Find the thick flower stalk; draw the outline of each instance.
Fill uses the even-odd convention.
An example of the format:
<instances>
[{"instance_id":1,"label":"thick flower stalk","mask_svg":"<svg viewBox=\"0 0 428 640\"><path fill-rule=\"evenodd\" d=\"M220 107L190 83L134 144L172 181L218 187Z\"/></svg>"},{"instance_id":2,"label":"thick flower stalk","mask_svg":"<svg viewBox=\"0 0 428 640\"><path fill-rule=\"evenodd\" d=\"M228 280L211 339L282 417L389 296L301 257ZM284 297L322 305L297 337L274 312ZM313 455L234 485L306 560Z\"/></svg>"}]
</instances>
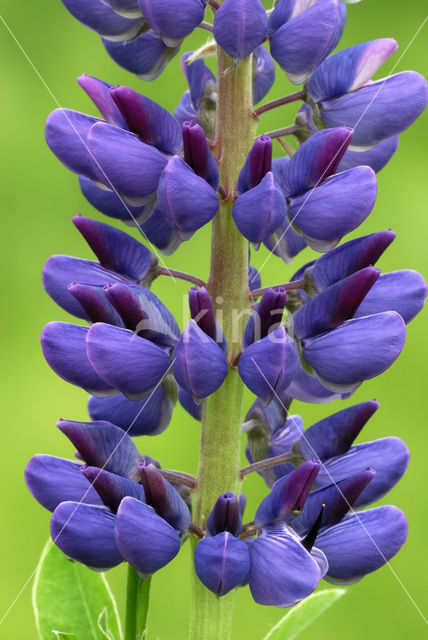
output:
<instances>
[{"instance_id":1,"label":"thick flower stalk","mask_svg":"<svg viewBox=\"0 0 428 640\"><path fill-rule=\"evenodd\" d=\"M347 3L337 0L277 0L268 12L259 0L62 0L74 17L99 34L112 59L144 80L156 78L197 26L212 32L214 39L197 51L184 53L180 61L188 87L172 114L140 92L83 74L77 81L101 113L99 118L68 109L56 109L46 120L46 141L53 153L78 179L84 197L103 215L136 227L144 242L104 222L78 216L72 221L96 256L94 261L55 254L43 266L43 283L48 294L78 321L49 323L42 332L42 350L47 363L62 379L89 392L89 423L61 419L57 425L77 450L77 461L36 454L27 465L26 480L32 495L51 512L51 539L67 556L98 571L126 562L131 566L125 640L136 640L138 609L147 607L136 594L147 593L150 577L172 561L189 538L194 550L193 593L189 635L190 640L230 639L234 589L249 588L256 603L287 608L309 596L323 579L348 585L377 569L396 554L406 539L406 516L396 506L367 507L386 495L406 471L409 453L402 439L387 437L354 445L355 439L379 406L375 400L352 404L305 429L301 417L289 412L294 399L315 404L350 398L358 387L391 367L404 347L406 326L423 307L427 291L422 277L411 269L384 273L374 265L396 236L390 229L346 240L374 212L378 173L395 154L399 137L427 106L427 82L412 70L372 82L372 77L398 46L388 37L336 51L346 20ZM168 428L177 399L193 418L202 422L198 477L166 468L136 447L132 436L153 436ZM209 223L212 231L209 281L204 282L197 275L167 270L157 252L169 254ZM190 321L182 328L153 290L157 278L170 275L189 281ZM246 523L242 483L250 472L259 472L271 490ZM249 263L250 250L272 252L278 259L278 285L263 288L259 273ZM292 126L263 135L263 114L273 108L300 101ZM299 91L257 107L275 81L275 61ZM281 275L283 265L305 250L308 262L293 275ZM243 420L243 397L245 386L257 397ZM241 438L246 437L248 466L240 468ZM288 152L273 158L276 137ZM204 59L217 56L216 75ZM297 150L283 140L293 134Z\"/></svg>"}]
</instances>

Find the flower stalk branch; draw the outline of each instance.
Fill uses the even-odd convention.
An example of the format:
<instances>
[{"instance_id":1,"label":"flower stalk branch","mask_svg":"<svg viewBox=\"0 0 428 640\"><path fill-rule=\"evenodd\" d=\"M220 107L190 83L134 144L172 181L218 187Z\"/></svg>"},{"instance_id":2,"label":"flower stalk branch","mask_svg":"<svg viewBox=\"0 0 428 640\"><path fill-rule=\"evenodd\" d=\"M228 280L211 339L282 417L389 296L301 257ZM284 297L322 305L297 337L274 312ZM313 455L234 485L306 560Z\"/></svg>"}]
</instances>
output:
<instances>
[{"instance_id":1,"label":"flower stalk branch","mask_svg":"<svg viewBox=\"0 0 428 640\"><path fill-rule=\"evenodd\" d=\"M304 89L294 93L274 100L264 104L257 108L254 112L257 117L271 110L275 109L284 105L292 103L304 99L305 93Z\"/></svg>"},{"instance_id":2,"label":"flower stalk branch","mask_svg":"<svg viewBox=\"0 0 428 640\"><path fill-rule=\"evenodd\" d=\"M162 266L158 265L156 269L158 275L168 276L168 277L180 279L201 287L207 284L201 279L188 273Z\"/></svg>"}]
</instances>

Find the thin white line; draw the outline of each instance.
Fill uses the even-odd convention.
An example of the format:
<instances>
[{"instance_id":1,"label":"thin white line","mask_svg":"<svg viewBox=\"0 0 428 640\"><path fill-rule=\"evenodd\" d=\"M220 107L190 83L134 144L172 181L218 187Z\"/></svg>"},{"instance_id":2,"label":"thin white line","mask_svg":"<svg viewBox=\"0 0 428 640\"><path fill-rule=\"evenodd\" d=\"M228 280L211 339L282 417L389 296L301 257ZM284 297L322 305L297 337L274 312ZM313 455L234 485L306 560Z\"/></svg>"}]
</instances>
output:
<instances>
[{"instance_id":1,"label":"thin white line","mask_svg":"<svg viewBox=\"0 0 428 640\"><path fill-rule=\"evenodd\" d=\"M111 188L123 205L131 218L132 218L141 234L148 243L158 259L168 272L173 281L176 283L176 280L169 270L163 259L156 249L147 237L147 236L130 210L127 204L120 195L107 175L95 157L70 119L67 115L64 108L60 104L58 100L49 87L10 28L4 19L2 15L0 15L0 19L22 53L52 98L73 130L76 134L88 153L94 161L108 182Z\"/></svg>"},{"instance_id":2,"label":"thin white line","mask_svg":"<svg viewBox=\"0 0 428 640\"><path fill-rule=\"evenodd\" d=\"M353 508L351 504L343 493L323 462L319 460L321 465L344 500L349 507L349 510L356 518L379 553L410 600L426 624L428 625L428 621L400 579L390 563L385 556L358 515L358 514ZM285 411L287 415L291 420L297 429L300 430L292 415L288 411L260 368L252 356L251 359L261 374L275 396ZM316 458L318 459L317 453L308 440L303 432L301 436L309 447Z\"/></svg>"},{"instance_id":3,"label":"thin white line","mask_svg":"<svg viewBox=\"0 0 428 640\"><path fill-rule=\"evenodd\" d=\"M173 359L168 369L157 384L149 394L145 402L136 415L118 443L107 459L90 485L67 520L46 551L45 557L46 557L54 545L56 541L64 530L78 509L81 505L101 473L104 469L125 438L127 437L130 430L147 404L170 370L175 359ZM37 571L39 565L37 565L24 584L13 601L8 608L0 620L0 625L1 625L15 605L26 588L33 578Z\"/></svg>"},{"instance_id":4,"label":"thin white line","mask_svg":"<svg viewBox=\"0 0 428 640\"><path fill-rule=\"evenodd\" d=\"M324 179L327 173L343 148L348 142L350 136L348 136L342 144L317 182L308 192L307 196L291 221L290 221L285 230L268 255L261 266L258 270L259 274L268 261L283 238L292 226L293 223L311 196L314 191ZM379 88L361 115L353 128L355 131L363 118L401 61L428 20L428 15L427 15L394 65L386 78L380 84ZM256 276L253 276L252 282L253 281Z\"/></svg>"}]
</instances>

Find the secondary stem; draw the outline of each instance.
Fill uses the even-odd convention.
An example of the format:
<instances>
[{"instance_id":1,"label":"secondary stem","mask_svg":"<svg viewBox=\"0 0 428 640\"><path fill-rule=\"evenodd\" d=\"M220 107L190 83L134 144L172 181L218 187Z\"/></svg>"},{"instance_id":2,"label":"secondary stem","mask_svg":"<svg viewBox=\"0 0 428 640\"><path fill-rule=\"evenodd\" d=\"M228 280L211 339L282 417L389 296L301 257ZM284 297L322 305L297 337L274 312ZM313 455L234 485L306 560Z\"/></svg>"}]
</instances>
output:
<instances>
[{"instance_id":1,"label":"secondary stem","mask_svg":"<svg viewBox=\"0 0 428 640\"><path fill-rule=\"evenodd\" d=\"M198 485L193 498L193 522L203 529L209 514L217 498L225 491L240 492L240 460L243 384L236 369L230 364L241 349L241 335L250 311L251 300L248 290L248 243L238 231L233 221L231 213L236 182L255 135L256 119L252 112L252 57L240 62L237 68L223 50L218 50L218 94L216 139L213 150L219 161L221 183L224 187L227 199L221 201L219 210L213 221L212 232L210 275L207 285L216 311L229 345L229 370L225 381L218 391L205 400L203 412L201 442L198 476ZM233 603L233 592L219 599L206 589L193 572L192 607L190 626L190 640L230 640Z\"/></svg>"},{"instance_id":2,"label":"secondary stem","mask_svg":"<svg viewBox=\"0 0 428 640\"><path fill-rule=\"evenodd\" d=\"M276 108L299 100L303 100L305 94L305 90L301 90L295 93L285 96L264 104L259 107L255 110L255 115L259 116L268 111Z\"/></svg>"},{"instance_id":3,"label":"secondary stem","mask_svg":"<svg viewBox=\"0 0 428 640\"><path fill-rule=\"evenodd\" d=\"M141 579L134 568L128 564L127 592L125 628L125 640L143 640L145 631L147 627L147 616L148 612L150 588L151 578Z\"/></svg>"},{"instance_id":4,"label":"secondary stem","mask_svg":"<svg viewBox=\"0 0 428 640\"><path fill-rule=\"evenodd\" d=\"M194 284L198 286L205 286L206 284L204 281L197 277L187 273L166 267L158 265L156 269L158 275L162 275L184 280Z\"/></svg>"}]
</instances>

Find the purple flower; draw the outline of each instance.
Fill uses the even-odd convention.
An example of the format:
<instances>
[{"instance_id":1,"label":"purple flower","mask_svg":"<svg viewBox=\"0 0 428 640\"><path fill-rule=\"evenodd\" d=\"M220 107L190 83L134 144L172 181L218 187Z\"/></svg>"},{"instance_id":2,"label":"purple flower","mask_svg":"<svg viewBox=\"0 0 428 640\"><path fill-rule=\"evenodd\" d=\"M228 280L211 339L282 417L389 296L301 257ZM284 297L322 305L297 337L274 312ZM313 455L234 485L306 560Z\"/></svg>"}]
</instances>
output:
<instances>
[{"instance_id":1,"label":"purple flower","mask_svg":"<svg viewBox=\"0 0 428 640\"><path fill-rule=\"evenodd\" d=\"M402 72L384 79L371 82L370 78L390 55L396 50L397 44L394 40L385 38L360 44L336 53L323 62L310 77L307 84L308 97L317 104L323 122L330 127L345 125L355 128L353 145L365 147L375 145L402 132L412 124L425 108L428 99L426 80L419 74L412 71Z\"/></svg>"},{"instance_id":2,"label":"purple flower","mask_svg":"<svg viewBox=\"0 0 428 640\"><path fill-rule=\"evenodd\" d=\"M138 282L150 283L153 277L153 269L157 263L157 258L143 245L127 234L106 224L80 216L73 218L73 222L95 254L99 262L62 255L55 255L48 259L43 268L43 284L45 289L57 304L70 313L80 318L88 319L88 314L78 299L69 288L69 284L78 282L97 286L100 290L108 283L136 284Z\"/></svg>"},{"instance_id":3,"label":"purple flower","mask_svg":"<svg viewBox=\"0 0 428 640\"><path fill-rule=\"evenodd\" d=\"M176 554L180 547L180 536L190 525L190 513L182 498L151 462L140 462L141 457L132 441L121 429L107 422L81 423L61 421L57 424L76 447L83 462L74 462L50 456L34 456L27 465L26 480L29 489L36 499L53 512L51 520L51 534L54 541L68 556L97 570L105 570L127 560L144 576L152 573L167 564Z\"/></svg>"},{"instance_id":4,"label":"purple flower","mask_svg":"<svg viewBox=\"0 0 428 640\"><path fill-rule=\"evenodd\" d=\"M225 493L219 497L207 520L207 536L197 544L194 556L195 570L202 583L216 595L222 596L241 584L245 583L250 565L248 546L244 541L239 539L242 528L240 508L237 497L232 493Z\"/></svg>"},{"instance_id":5,"label":"purple flower","mask_svg":"<svg viewBox=\"0 0 428 640\"><path fill-rule=\"evenodd\" d=\"M256 521L262 533L250 543L250 570L248 576L249 585L254 600L260 604L282 607L291 606L310 594L318 585L319 581L326 573L328 566L324 553L318 549L306 548L304 542L284 523L283 519L291 517L293 509L302 509L308 496L313 480L319 470L319 463L309 461L299 469L284 477L275 484L271 492L260 505L256 515Z\"/></svg>"},{"instance_id":6,"label":"purple flower","mask_svg":"<svg viewBox=\"0 0 428 640\"><path fill-rule=\"evenodd\" d=\"M218 197L213 188L202 178L195 173L181 157L173 156L166 165L160 177L157 193L158 207L168 218L171 224L176 230L181 239L186 240L190 238L194 232L209 222L214 216L218 209Z\"/></svg>"},{"instance_id":7,"label":"purple flower","mask_svg":"<svg viewBox=\"0 0 428 640\"><path fill-rule=\"evenodd\" d=\"M239 196L234 203L232 211L232 215L236 225L243 236L249 240L257 250L265 237L269 237L279 228L283 221L286 213L286 204L285 199L281 190L274 180L273 174L270 170L264 177L259 184Z\"/></svg>"},{"instance_id":8,"label":"purple flower","mask_svg":"<svg viewBox=\"0 0 428 640\"><path fill-rule=\"evenodd\" d=\"M93 368L102 379L109 383L112 387L130 397L140 398L162 380L170 366L170 357L167 351L149 340L141 337L129 330L116 327L102 323L97 323L92 326L88 332L86 340L86 346L87 356Z\"/></svg>"},{"instance_id":9,"label":"purple flower","mask_svg":"<svg viewBox=\"0 0 428 640\"><path fill-rule=\"evenodd\" d=\"M203 0L139 0L142 13L152 29L158 34L168 47L174 47L180 44L182 40L192 32L203 20L206 2Z\"/></svg>"},{"instance_id":10,"label":"purple flower","mask_svg":"<svg viewBox=\"0 0 428 640\"><path fill-rule=\"evenodd\" d=\"M285 72L292 83L301 84L321 61L325 58L336 45L342 34L346 18L346 6L338 0L319 0L314 3L309 3L309 9L297 1L279 0L269 20L270 51L273 57Z\"/></svg>"},{"instance_id":11,"label":"purple flower","mask_svg":"<svg viewBox=\"0 0 428 640\"><path fill-rule=\"evenodd\" d=\"M144 27L145 21L141 15L126 17L118 14L106 3L101 0L91 0L91 2L86 2L86 0L63 0L63 3L70 13L83 24L108 40L117 41L123 41L130 40L136 36Z\"/></svg>"},{"instance_id":12,"label":"purple flower","mask_svg":"<svg viewBox=\"0 0 428 640\"><path fill-rule=\"evenodd\" d=\"M379 279L368 293L358 308L355 317L360 317L386 311L395 311L400 314L406 324L412 320L422 309L426 299L427 293L427 286L425 280L418 272L411 270L401 270L393 272L381 274Z\"/></svg>"},{"instance_id":13,"label":"purple flower","mask_svg":"<svg viewBox=\"0 0 428 640\"><path fill-rule=\"evenodd\" d=\"M396 237L395 233L391 230L377 232L351 240L326 253L315 261L305 265L292 279L304 278L310 293L319 293L331 285L348 276L360 270L375 264L383 253Z\"/></svg>"},{"instance_id":14,"label":"purple flower","mask_svg":"<svg viewBox=\"0 0 428 640\"><path fill-rule=\"evenodd\" d=\"M173 372L178 384L190 394L195 400L199 400L210 395L220 387L226 377L228 369L226 357L221 347L201 329L194 320L190 320L174 350L172 366Z\"/></svg>"},{"instance_id":15,"label":"purple flower","mask_svg":"<svg viewBox=\"0 0 428 640\"><path fill-rule=\"evenodd\" d=\"M102 0L107 4L115 11L120 15L129 16L136 16L141 15L139 0Z\"/></svg>"},{"instance_id":16,"label":"purple flower","mask_svg":"<svg viewBox=\"0 0 428 640\"><path fill-rule=\"evenodd\" d=\"M88 327L60 322L50 322L44 328L41 335L41 342L43 354L50 367L62 378L69 383L80 386L90 393L103 396L115 394L115 390L109 383L98 375L88 358L86 351L86 339L89 331Z\"/></svg>"},{"instance_id":17,"label":"purple flower","mask_svg":"<svg viewBox=\"0 0 428 640\"><path fill-rule=\"evenodd\" d=\"M347 392L355 390L363 381L379 375L392 365L403 349L405 338L405 325L400 315L395 312L384 312L373 315L348 320L334 330L303 340L302 345L302 355L312 368L324 386L334 391Z\"/></svg>"},{"instance_id":18,"label":"purple flower","mask_svg":"<svg viewBox=\"0 0 428 640\"><path fill-rule=\"evenodd\" d=\"M168 564L177 554L180 549L180 538L178 533L171 525L158 515L152 507L132 497L125 497L121 503L116 518L116 538L118 549L125 560L135 567L142 578L147 577Z\"/></svg>"},{"instance_id":19,"label":"purple flower","mask_svg":"<svg viewBox=\"0 0 428 640\"><path fill-rule=\"evenodd\" d=\"M393 156L397 150L399 142L399 136L395 136L369 148L361 147L353 147L346 151L338 167L338 172L342 171L362 165L370 166L376 173L383 169ZM313 134L318 132L318 128L315 124L313 118L312 109L308 104L304 103L300 109L296 117L295 122L299 129L297 133L298 138L303 141Z\"/></svg>"},{"instance_id":20,"label":"purple flower","mask_svg":"<svg viewBox=\"0 0 428 640\"><path fill-rule=\"evenodd\" d=\"M82 501L86 504L99 505L103 503L97 492L91 485L81 471L84 465L98 466L125 478L133 478L137 472L140 458L137 448L132 441L122 430L110 423L99 421L88 423L82 423L60 420L57 426L72 442L77 447L81 460L75 461L48 455L36 455L28 462L25 474L26 483L33 496L48 510L53 511L63 501Z\"/></svg>"},{"instance_id":21,"label":"purple flower","mask_svg":"<svg viewBox=\"0 0 428 640\"><path fill-rule=\"evenodd\" d=\"M293 331L296 337L301 340L335 328L339 326L354 316L361 303L379 278L380 270L367 267L347 277L332 285L305 304L293 314Z\"/></svg>"},{"instance_id":22,"label":"purple flower","mask_svg":"<svg viewBox=\"0 0 428 640\"><path fill-rule=\"evenodd\" d=\"M272 172L272 139L268 136L263 135L256 139L246 159L243 167L240 172L237 183L237 192L239 196L259 185L268 172Z\"/></svg>"},{"instance_id":23,"label":"purple flower","mask_svg":"<svg viewBox=\"0 0 428 640\"><path fill-rule=\"evenodd\" d=\"M110 95L123 117L129 130L137 134L140 139L166 153L179 153L182 148L181 132L179 125L173 116L155 102L125 86L119 86L110 89Z\"/></svg>"},{"instance_id":24,"label":"purple flower","mask_svg":"<svg viewBox=\"0 0 428 640\"><path fill-rule=\"evenodd\" d=\"M225 0L216 12L214 19L214 37L221 48L225 50L228 55L236 60L244 59L257 49L266 36L267 32L267 17L263 6L260 0Z\"/></svg>"},{"instance_id":25,"label":"purple flower","mask_svg":"<svg viewBox=\"0 0 428 640\"><path fill-rule=\"evenodd\" d=\"M244 349L238 364L239 373L246 386L259 397L266 401L270 399L278 387L286 388L293 378L296 371L297 359L295 348L284 327L280 326L267 336L254 342Z\"/></svg>"},{"instance_id":26,"label":"purple flower","mask_svg":"<svg viewBox=\"0 0 428 640\"><path fill-rule=\"evenodd\" d=\"M314 249L320 251L325 251L336 246L342 237L354 230L363 222L370 213L375 203L377 190L377 181L374 171L368 166L359 166L328 178L313 190L296 198L291 199L288 211L289 220L300 229L307 243Z\"/></svg>"},{"instance_id":27,"label":"purple flower","mask_svg":"<svg viewBox=\"0 0 428 640\"><path fill-rule=\"evenodd\" d=\"M259 102L266 96L273 84L275 79L275 66L273 60L263 45L262 45L253 51L253 81L252 85L253 99L253 104L257 104Z\"/></svg>"},{"instance_id":28,"label":"purple flower","mask_svg":"<svg viewBox=\"0 0 428 640\"><path fill-rule=\"evenodd\" d=\"M141 79L145 81L150 81L155 79L159 76L170 61L178 52L179 47L167 47L158 34L151 30L144 32L134 39L128 41L114 42L102 37L102 42L108 54L119 66L136 75Z\"/></svg>"},{"instance_id":29,"label":"purple flower","mask_svg":"<svg viewBox=\"0 0 428 640\"><path fill-rule=\"evenodd\" d=\"M304 143L282 168L281 177L278 176L278 181L283 190L286 197L297 196L317 186L336 172L338 166L353 136L353 130L346 127L339 127L334 129L326 129L315 134Z\"/></svg>"},{"instance_id":30,"label":"purple flower","mask_svg":"<svg viewBox=\"0 0 428 640\"><path fill-rule=\"evenodd\" d=\"M94 396L90 397L88 403L88 412L92 420L101 420L111 422L125 431L131 436L139 436L144 435L153 436L163 432L169 425L175 403L175 397L167 385L160 385L147 396L137 401L130 400L120 393L106 398Z\"/></svg>"},{"instance_id":31,"label":"purple flower","mask_svg":"<svg viewBox=\"0 0 428 640\"><path fill-rule=\"evenodd\" d=\"M352 508L358 496L373 480L373 471L367 470L351 477L347 480L312 492L307 501L302 515L290 523L292 527L324 553L328 563L325 579L334 583L351 584L357 581L367 574L380 568L397 553L405 541L407 534L407 523L404 515L398 508L389 505L356 512Z\"/></svg>"},{"instance_id":32,"label":"purple flower","mask_svg":"<svg viewBox=\"0 0 428 640\"><path fill-rule=\"evenodd\" d=\"M375 471L375 475L355 500L355 506L361 507L380 499L399 481L407 469L409 454L407 447L403 441L394 437L384 438L355 445L354 441L380 405L375 401L363 402L344 409L316 423L304 431L301 416L283 414L278 411L276 402L272 401L273 407L268 406L264 411L255 403L246 418L254 421L253 428L247 432L247 456L251 463L262 459L290 453L290 461L261 471L261 474L269 486L301 464L316 457L322 464L314 484L319 487L329 486L333 482L339 483L369 467Z\"/></svg>"}]
</instances>

